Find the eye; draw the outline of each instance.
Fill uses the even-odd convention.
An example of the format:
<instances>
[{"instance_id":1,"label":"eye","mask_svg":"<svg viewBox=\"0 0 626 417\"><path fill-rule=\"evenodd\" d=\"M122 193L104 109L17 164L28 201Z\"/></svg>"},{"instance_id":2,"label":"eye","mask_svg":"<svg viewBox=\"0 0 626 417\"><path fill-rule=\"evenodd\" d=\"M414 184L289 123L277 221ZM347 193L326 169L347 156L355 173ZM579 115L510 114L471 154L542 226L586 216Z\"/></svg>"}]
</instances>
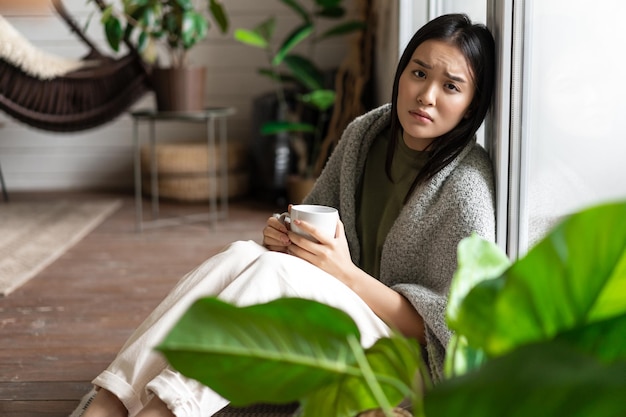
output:
<instances>
[{"instance_id":1,"label":"eye","mask_svg":"<svg viewBox=\"0 0 626 417\"><path fill-rule=\"evenodd\" d=\"M447 89L453 91L460 92L460 90L456 84L452 83L445 83L444 86Z\"/></svg>"},{"instance_id":2,"label":"eye","mask_svg":"<svg viewBox=\"0 0 626 417\"><path fill-rule=\"evenodd\" d=\"M426 77L426 73L423 71L419 69L418 70L414 70L413 73L417 78L424 78Z\"/></svg>"}]
</instances>

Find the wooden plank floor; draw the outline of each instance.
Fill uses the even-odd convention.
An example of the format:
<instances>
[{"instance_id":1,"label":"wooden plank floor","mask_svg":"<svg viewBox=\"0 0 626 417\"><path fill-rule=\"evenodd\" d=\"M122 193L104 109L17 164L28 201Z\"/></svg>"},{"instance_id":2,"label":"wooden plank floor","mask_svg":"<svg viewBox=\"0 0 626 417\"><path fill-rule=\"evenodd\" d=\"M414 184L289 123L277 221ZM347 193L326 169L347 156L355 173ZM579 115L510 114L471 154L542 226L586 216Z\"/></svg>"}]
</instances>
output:
<instances>
[{"instance_id":1,"label":"wooden plank floor","mask_svg":"<svg viewBox=\"0 0 626 417\"><path fill-rule=\"evenodd\" d=\"M60 258L27 283L5 298L0 298L0 417L59 417L68 415L91 386L89 382L108 365L131 332L149 313L183 275L229 242L245 239L260 241L261 231L268 216L279 209L268 204L255 201L232 201L228 218L211 228L208 223L197 223L135 232L135 207L132 195L96 193L12 193L11 201L68 199L119 198L123 200L122 207ZM161 203L161 217L202 212L207 206L191 204Z\"/></svg>"}]
</instances>

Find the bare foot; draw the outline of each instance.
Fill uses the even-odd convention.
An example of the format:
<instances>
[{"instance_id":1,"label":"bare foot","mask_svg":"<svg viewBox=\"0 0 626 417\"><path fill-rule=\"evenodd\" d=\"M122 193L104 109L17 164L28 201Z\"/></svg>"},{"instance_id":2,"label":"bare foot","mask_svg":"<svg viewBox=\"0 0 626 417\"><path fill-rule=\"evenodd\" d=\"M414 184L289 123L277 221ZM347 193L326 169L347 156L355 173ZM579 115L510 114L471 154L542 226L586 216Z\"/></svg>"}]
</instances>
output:
<instances>
[{"instance_id":1,"label":"bare foot","mask_svg":"<svg viewBox=\"0 0 626 417\"><path fill-rule=\"evenodd\" d=\"M175 417L171 411L163 401L155 395L142 410L138 413L136 417Z\"/></svg>"},{"instance_id":2,"label":"bare foot","mask_svg":"<svg viewBox=\"0 0 626 417\"><path fill-rule=\"evenodd\" d=\"M82 417L128 417L128 411L120 400L112 393L104 389L100 389L85 412Z\"/></svg>"}]
</instances>

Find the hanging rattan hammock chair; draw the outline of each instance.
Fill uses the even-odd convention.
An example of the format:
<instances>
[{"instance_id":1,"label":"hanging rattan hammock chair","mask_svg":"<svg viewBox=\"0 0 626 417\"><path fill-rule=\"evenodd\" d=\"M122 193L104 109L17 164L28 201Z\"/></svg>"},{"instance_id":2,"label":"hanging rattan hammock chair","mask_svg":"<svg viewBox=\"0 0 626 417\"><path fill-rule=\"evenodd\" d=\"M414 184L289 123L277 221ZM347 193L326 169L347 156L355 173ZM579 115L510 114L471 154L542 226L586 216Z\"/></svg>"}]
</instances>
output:
<instances>
[{"instance_id":1,"label":"hanging rattan hammock chair","mask_svg":"<svg viewBox=\"0 0 626 417\"><path fill-rule=\"evenodd\" d=\"M135 50L128 44L130 52L121 58L115 59L103 55L85 36L71 18L59 0L53 0L53 4L57 12L71 29L90 49L89 54L80 60L84 65L65 74L49 78L34 75L13 62L0 57L0 109L16 119L30 126L47 131L67 132L84 130L96 127L111 121L125 111L151 88L149 77L150 68L145 65Z\"/></svg>"}]
</instances>

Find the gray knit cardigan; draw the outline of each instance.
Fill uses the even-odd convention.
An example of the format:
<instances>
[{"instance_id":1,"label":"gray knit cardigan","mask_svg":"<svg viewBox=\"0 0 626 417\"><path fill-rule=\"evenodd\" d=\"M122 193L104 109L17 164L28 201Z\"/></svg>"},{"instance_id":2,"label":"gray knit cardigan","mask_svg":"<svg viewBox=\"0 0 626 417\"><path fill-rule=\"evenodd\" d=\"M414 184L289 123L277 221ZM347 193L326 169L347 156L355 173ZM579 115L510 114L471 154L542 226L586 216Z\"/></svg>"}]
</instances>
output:
<instances>
[{"instance_id":1,"label":"gray knit cardigan","mask_svg":"<svg viewBox=\"0 0 626 417\"><path fill-rule=\"evenodd\" d=\"M423 318L426 329L426 360L434 380L441 379L446 347L451 335L445 320L445 312L450 283L457 266L457 247L459 242L473 232L491 241L495 240L495 222L493 174L490 159L482 147L472 141L456 158L426 183L419 186L401 211L389 232L382 250L380 280L407 298ZM358 266L360 254L360 244L356 231L357 191L361 180L368 151L375 138L390 125L390 107L388 103L356 119L345 129L342 137L311 192L305 199L304 203L329 205L338 208L345 228L352 259Z\"/></svg>"}]
</instances>

